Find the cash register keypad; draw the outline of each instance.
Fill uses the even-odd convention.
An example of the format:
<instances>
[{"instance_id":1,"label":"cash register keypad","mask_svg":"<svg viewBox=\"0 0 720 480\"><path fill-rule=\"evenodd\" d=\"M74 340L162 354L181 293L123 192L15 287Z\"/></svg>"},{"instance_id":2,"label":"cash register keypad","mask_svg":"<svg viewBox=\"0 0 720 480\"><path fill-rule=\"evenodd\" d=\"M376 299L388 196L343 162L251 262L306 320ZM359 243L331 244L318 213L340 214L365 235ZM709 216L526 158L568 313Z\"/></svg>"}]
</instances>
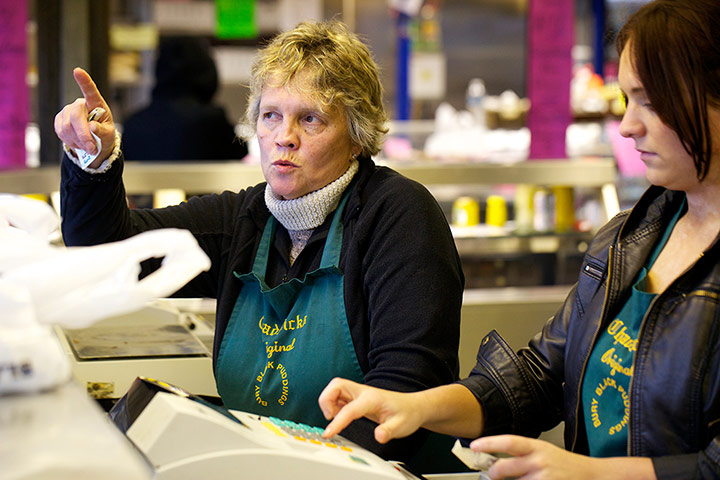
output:
<instances>
[{"instance_id":1,"label":"cash register keypad","mask_svg":"<svg viewBox=\"0 0 720 480\"><path fill-rule=\"evenodd\" d=\"M301 442L332 448L340 449L347 452L351 452L352 448L344 442L341 438L337 437L330 439L326 439L322 437L323 429L319 427L309 425L281 419L274 417L268 417L264 425L275 433L287 435Z\"/></svg>"}]
</instances>

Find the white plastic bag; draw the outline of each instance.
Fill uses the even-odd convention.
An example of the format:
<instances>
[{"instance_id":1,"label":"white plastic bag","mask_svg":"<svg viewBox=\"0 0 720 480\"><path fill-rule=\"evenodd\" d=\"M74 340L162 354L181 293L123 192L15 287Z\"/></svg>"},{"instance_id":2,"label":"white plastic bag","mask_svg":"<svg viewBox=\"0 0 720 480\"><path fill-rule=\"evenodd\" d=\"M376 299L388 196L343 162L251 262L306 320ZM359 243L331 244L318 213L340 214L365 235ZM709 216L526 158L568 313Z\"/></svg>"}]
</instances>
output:
<instances>
[{"instance_id":1,"label":"white plastic bag","mask_svg":"<svg viewBox=\"0 0 720 480\"><path fill-rule=\"evenodd\" d=\"M145 232L123 241L88 247L52 248L53 254L37 252L40 261L32 261L30 252L25 252L24 258L30 262L3 272L3 278L16 285L22 285L29 291L35 307L37 321L44 324L57 324L67 328L85 328L101 318L132 312L154 299L171 295L200 272L209 268L210 262L189 231L177 229L163 229ZM164 257L161 268L139 281L140 262L151 257ZM22 248L16 239L8 243L17 248ZM4 244L0 240L0 250L6 250ZM0 270L5 266L0 257Z\"/></svg>"},{"instance_id":2,"label":"white plastic bag","mask_svg":"<svg viewBox=\"0 0 720 480\"><path fill-rule=\"evenodd\" d=\"M69 379L71 374L70 364L57 338L49 325L42 325L36 322L34 311L29 293L24 287L14 285L0 278L0 309L2 317L0 321L0 394L34 391L48 389Z\"/></svg>"},{"instance_id":3,"label":"white plastic bag","mask_svg":"<svg viewBox=\"0 0 720 480\"><path fill-rule=\"evenodd\" d=\"M37 206L43 202L0 194L0 393L33 391L50 388L68 380L70 367L52 330L54 323L70 329L86 327L103 318L133 312L156 298L169 296L202 271L210 267L210 260L187 230L165 229L146 232L123 241L90 247L60 247L50 245L47 240L53 226L57 228L57 217L52 209ZM161 268L139 281L140 262L151 257L164 257Z\"/></svg>"},{"instance_id":4,"label":"white plastic bag","mask_svg":"<svg viewBox=\"0 0 720 480\"><path fill-rule=\"evenodd\" d=\"M13 226L17 229L38 239L45 243L50 235L59 228L59 219L52 207L47 203L12 194L0 194L0 224L0 235L9 233L3 229L9 224Z\"/></svg>"}]
</instances>

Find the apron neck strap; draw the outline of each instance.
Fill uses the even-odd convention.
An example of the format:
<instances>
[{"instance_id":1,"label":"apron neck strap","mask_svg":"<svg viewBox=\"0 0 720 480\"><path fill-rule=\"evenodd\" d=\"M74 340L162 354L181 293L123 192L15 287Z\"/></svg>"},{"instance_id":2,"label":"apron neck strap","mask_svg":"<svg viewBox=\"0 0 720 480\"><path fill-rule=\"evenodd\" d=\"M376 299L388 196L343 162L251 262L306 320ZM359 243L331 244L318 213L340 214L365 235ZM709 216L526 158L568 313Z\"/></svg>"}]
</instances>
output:
<instances>
[{"instance_id":1,"label":"apron neck strap","mask_svg":"<svg viewBox=\"0 0 720 480\"><path fill-rule=\"evenodd\" d=\"M342 221L342 216L349 197L349 192L352 187L348 187L343 194L339 204L335 211L324 247L321 261L320 268L325 268L339 265L340 254L344 229Z\"/></svg>"},{"instance_id":2,"label":"apron neck strap","mask_svg":"<svg viewBox=\"0 0 720 480\"><path fill-rule=\"evenodd\" d=\"M346 188L337 207L334 212L333 217L325 244L320 264L320 268L324 268L338 265L342 243L342 238L344 230L342 222L342 216L349 197L349 193L352 189L352 185ZM275 217L271 214L264 228L262 236L253 265L252 271L258 278L262 278L266 272L269 254L268 253L279 223Z\"/></svg>"}]
</instances>

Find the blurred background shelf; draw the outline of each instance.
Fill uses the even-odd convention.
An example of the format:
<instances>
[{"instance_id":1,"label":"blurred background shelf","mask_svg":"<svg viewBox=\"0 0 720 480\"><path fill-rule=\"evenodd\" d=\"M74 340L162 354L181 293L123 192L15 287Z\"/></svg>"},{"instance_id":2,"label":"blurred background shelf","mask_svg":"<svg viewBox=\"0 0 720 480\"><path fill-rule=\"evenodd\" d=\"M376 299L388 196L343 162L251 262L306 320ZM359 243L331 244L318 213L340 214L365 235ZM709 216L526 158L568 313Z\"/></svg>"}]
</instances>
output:
<instances>
[{"instance_id":1,"label":"blurred background shelf","mask_svg":"<svg viewBox=\"0 0 720 480\"><path fill-rule=\"evenodd\" d=\"M614 183L616 179L615 163L612 157L569 160L534 160L508 164L466 163L440 163L431 161L394 163L380 162L425 185L484 185L525 183L539 185L567 185L583 187L601 187ZM192 162L174 163L125 162L124 178L128 194L149 193L162 188L177 188L190 192L219 192L225 190L238 190L264 181L260 166L238 162ZM7 193L48 193L58 189L60 182L59 166L44 166L31 169L4 171L0 178L0 191Z\"/></svg>"}]
</instances>

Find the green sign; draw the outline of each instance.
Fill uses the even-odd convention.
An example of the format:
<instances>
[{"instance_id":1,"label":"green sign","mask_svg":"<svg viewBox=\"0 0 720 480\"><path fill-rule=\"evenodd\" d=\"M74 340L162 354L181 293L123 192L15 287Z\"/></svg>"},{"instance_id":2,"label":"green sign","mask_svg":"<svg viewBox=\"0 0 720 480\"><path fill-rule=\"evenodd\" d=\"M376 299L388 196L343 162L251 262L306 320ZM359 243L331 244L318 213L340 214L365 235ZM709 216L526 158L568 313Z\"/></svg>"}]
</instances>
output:
<instances>
[{"instance_id":1,"label":"green sign","mask_svg":"<svg viewBox=\"0 0 720 480\"><path fill-rule=\"evenodd\" d=\"M215 0L217 21L217 29L216 34L218 38L226 39L241 38L253 38L257 36L257 28L255 20L255 0Z\"/></svg>"}]
</instances>

